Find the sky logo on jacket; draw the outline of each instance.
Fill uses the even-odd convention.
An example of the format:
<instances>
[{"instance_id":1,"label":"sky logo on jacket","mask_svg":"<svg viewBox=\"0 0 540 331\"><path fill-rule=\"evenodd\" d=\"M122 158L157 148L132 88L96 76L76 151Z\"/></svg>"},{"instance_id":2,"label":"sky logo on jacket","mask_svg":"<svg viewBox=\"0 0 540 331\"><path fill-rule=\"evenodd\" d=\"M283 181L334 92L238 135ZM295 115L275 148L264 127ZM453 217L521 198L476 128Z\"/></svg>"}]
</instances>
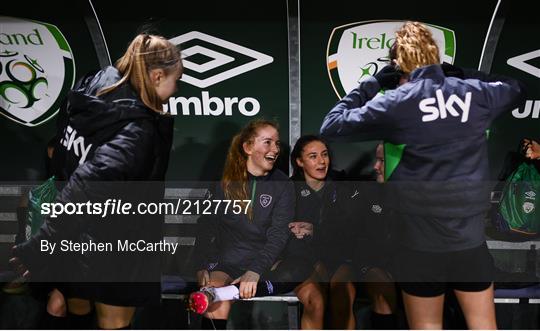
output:
<instances>
[{"instance_id":1,"label":"sky logo on jacket","mask_svg":"<svg viewBox=\"0 0 540 331\"><path fill-rule=\"evenodd\" d=\"M67 91L74 85L75 69L72 52L67 41L61 32L56 26L46 23L4 16L0 16L0 114L11 120L23 125L31 127L37 126L51 119L58 111Z\"/></svg>"},{"instance_id":2,"label":"sky logo on jacket","mask_svg":"<svg viewBox=\"0 0 540 331\"><path fill-rule=\"evenodd\" d=\"M64 138L61 139L60 143L65 147L67 151L71 151L73 149L74 154L79 158L79 164L83 164L85 161L92 146L92 144L85 145L85 138L82 136L77 136L77 131L70 126L69 125L66 129Z\"/></svg>"},{"instance_id":3,"label":"sky logo on jacket","mask_svg":"<svg viewBox=\"0 0 540 331\"><path fill-rule=\"evenodd\" d=\"M327 67L328 75L334 90L339 99L343 97L358 86L359 82L375 74L383 67L388 64L388 53L395 40L395 33L406 21L399 21L381 20L379 21L368 21L351 23L334 28L330 35L327 48ZM441 51L441 60L453 64L456 50L456 43L454 31L446 28L426 23Z\"/></svg>"},{"instance_id":4,"label":"sky logo on jacket","mask_svg":"<svg viewBox=\"0 0 540 331\"><path fill-rule=\"evenodd\" d=\"M422 116L422 122L430 122L439 119L446 119L450 115L453 117L459 117L460 115L455 106L458 106L461 111L461 120L462 124L468 121L468 119L472 95L472 92L466 92L464 100L454 94L450 95L446 100L441 89L436 89L436 97L427 98L420 101L419 106L421 111L428 114Z\"/></svg>"}]
</instances>

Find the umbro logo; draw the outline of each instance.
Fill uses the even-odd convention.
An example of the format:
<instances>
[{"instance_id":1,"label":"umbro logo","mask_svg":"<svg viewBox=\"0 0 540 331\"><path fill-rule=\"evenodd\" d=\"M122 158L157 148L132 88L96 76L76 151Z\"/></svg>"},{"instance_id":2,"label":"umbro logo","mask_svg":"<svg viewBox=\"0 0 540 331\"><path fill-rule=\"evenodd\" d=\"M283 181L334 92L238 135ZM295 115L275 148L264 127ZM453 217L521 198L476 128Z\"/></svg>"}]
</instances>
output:
<instances>
[{"instance_id":1,"label":"umbro logo","mask_svg":"<svg viewBox=\"0 0 540 331\"><path fill-rule=\"evenodd\" d=\"M533 51L520 55L511 58L507 60L507 64L527 73L532 75L540 79L540 68L534 66L526 62L540 57L540 49L537 50Z\"/></svg>"},{"instance_id":2,"label":"umbro logo","mask_svg":"<svg viewBox=\"0 0 540 331\"><path fill-rule=\"evenodd\" d=\"M205 88L258 68L273 62L273 58L270 56L226 40L197 31L192 31L169 40L176 45L181 45L182 49L183 65L186 70L180 80L200 88Z\"/></svg>"}]
</instances>

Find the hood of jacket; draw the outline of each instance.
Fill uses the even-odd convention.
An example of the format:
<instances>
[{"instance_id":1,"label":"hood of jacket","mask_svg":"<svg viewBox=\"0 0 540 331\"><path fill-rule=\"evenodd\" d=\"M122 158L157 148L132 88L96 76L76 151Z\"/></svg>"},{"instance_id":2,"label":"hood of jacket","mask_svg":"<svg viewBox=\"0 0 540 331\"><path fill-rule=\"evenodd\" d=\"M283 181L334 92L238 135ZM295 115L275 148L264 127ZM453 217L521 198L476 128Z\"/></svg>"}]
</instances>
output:
<instances>
[{"instance_id":1,"label":"hood of jacket","mask_svg":"<svg viewBox=\"0 0 540 331\"><path fill-rule=\"evenodd\" d=\"M153 118L158 114L145 106L131 87L129 83L124 83L112 91L99 96L96 95L102 89L112 85L120 80L121 76L119 72L116 68L109 66L104 69L92 74L83 77L68 94L67 115L69 119L69 125L83 135L88 136L93 135L96 131L121 126L126 122L144 118Z\"/></svg>"}]
</instances>

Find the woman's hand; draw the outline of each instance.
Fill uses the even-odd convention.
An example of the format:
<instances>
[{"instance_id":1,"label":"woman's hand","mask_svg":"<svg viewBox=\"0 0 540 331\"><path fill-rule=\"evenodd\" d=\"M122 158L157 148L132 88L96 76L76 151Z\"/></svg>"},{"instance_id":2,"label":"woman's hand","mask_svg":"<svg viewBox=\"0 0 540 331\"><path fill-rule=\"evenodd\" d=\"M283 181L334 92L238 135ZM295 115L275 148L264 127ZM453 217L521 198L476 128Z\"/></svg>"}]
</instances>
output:
<instances>
[{"instance_id":1,"label":"woman's hand","mask_svg":"<svg viewBox=\"0 0 540 331\"><path fill-rule=\"evenodd\" d=\"M240 284L239 291L241 298L246 299L252 298L255 294L257 289L257 284L260 278L260 276L258 273L248 270L240 277L234 280L230 285Z\"/></svg>"},{"instance_id":2,"label":"woman's hand","mask_svg":"<svg viewBox=\"0 0 540 331\"><path fill-rule=\"evenodd\" d=\"M525 152L525 156L530 159L540 159L540 144L537 142L533 140L524 139L523 142L523 147L526 151Z\"/></svg>"},{"instance_id":3,"label":"woman's hand","mask_svg":"<svg viewBox=\"0 0 540 331\"><path fill-rule=\"evenodd\" d=\"M197 271L197 280L198 284L200 287L204 287L208 286L210 277L209 278L209 274L208 270L204 269L202 270Z\"/></svg>"},{"instance_id":4,"label":"woman's hand","mask_svg":"<svg viewBox=\"0 0 540 331\"><path fill-rule=\"evenodd\" d=\"M28 269L20 259L16 256L15 257L16 246L12 246L12 253L13 257L9 259L9 263L15 272L16 272L25 279L26 279L31 276L30 275L30 271Z\"/></svg>"},{"instance_id":5,"label":"woman's hand","mask_svg":"<svg viewBox=\"0 0 540 331\"><path fill-rule=\"evenodd\" d=\"M312 236L313 234L313 224L308 222L302 222L298 221L296 222L292 222L288 225L290 230L298 239L302 239L306 236Z\"/></svg>"},{"instance_id":6,"label":"woman's hand","mask_svg":"<svg viewBox=\"0 0 540 331\"><path fill-rule=\"evenodd\" d=\"M24 279L26 279L30 277L30 272L26 267L20 260L18 257L14 257L9 260L10 264L15 271Z\"/></svg>"}]
</instances>

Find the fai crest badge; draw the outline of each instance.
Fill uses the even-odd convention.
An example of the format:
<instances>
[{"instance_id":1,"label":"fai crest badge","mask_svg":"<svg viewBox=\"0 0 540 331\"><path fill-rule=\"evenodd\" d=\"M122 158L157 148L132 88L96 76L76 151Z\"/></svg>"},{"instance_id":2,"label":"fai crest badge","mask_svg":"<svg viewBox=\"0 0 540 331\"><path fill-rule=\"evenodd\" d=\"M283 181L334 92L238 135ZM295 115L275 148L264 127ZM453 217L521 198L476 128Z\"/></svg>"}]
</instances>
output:
<instances>
[{"instance_id":1,"label":"fai crest badge","mask_svg":"<svg viewBox=\"0 0 540 331\"><path fill-rule=\"evenodd\" d=\"M379 205L372 205L372 208L371 209L373 213L380 214L382 211L382 207Z\"/></svg>"},{"instance_id":2,"label":"fai crest badge","mask_svg":"<svg viewBox=\"0 0 540 331\"><path fill-rule=\"evenodd\" d=\"M58 111L63 100L68 91L74 85L75 71L73 55L68 42L57 27L47 23L4 16L0 16L0 114L13 121L31 127L37 126L52 118Z\"/></svg>"},{"instance_id":3,"label":"fai crest badge","mask_svg":"<svg viewBox=\"0 0 540 331\"><path fill-rule=\"evenodd\" d=\"M260 197L260 205L264 208L268 207L271 204L272 200L272 196L271 196L267 194L262 194Z\"/></svg>"},{"instance_id":4,"label":"fai crest badge","mask_svg":"<svg viewBox=\"0 0 540 331\"><path fill-rule=\"evenodd\" d=\"M529 202L525 202L522 207L523 207L523 211L527 214L529 214L533 212L535 208L535 205L533 203Z\"/></svg>"},{"instance_id":5,"label":"fai crest badge","mask_svg":"<svg viewBox=\"0 0 540 331\"><path fill-rule=\"evenodd\" d=\"M395 41L395 33L406 21L382 21L368 21L352 23L334 28L330 36L327 47L326 64L329 78L336 94L340 99L357 87L359 82L375 74L389 62L388 56L389 50ZM455 54L455 36L453 31L446 28L425 23L431 31L439 47L442 62L453 63Z\"/></svg>"}]
</instances>

